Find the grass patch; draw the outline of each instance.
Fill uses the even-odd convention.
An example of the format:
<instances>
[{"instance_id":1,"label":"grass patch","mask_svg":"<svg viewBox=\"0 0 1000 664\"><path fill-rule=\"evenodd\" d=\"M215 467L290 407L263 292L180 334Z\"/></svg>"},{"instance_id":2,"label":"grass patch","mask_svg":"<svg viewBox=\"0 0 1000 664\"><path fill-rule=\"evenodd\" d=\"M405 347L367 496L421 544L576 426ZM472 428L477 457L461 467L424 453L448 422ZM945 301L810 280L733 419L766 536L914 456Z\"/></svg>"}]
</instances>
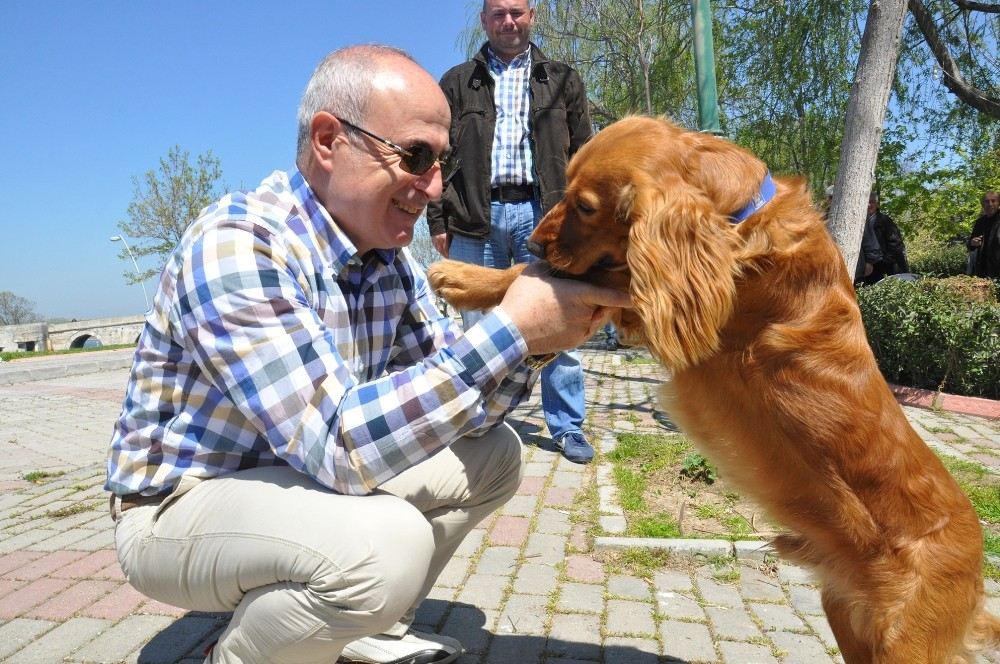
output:
<instances>
[{"instance_id":1,"label":"grass patch","mask_svg":"<svg viewBox=\"0 0 1000 664\"><path fill-rule=\"evenodd\" d=\"M0 352L0 360L5 361L15 361L21 359L34 358L55 355L60 355L84 353L96 351L113 350L129 348L135 348L135 344L116 344L114 345L108 345L92 348L85 348L67 349L47 351L8 351Z\"/></svg>"},{"instance_id":2,"label":"grass patch","mask_svg":"<svg viewBox=\"0 0 1000 664\"><path fill-rule=\"evenodd\" d=\"M945 467L953 476L963 491L969 498L981 522L984 540L984 551L987 555L1000 556L1000 480L981 464L965 461L944 455L938 455ZM983 572L990 578L1000 581L1000 568L987 561Z\"/></svg>"},{"instance_id":3,"label":"grass patch","mask_svg":"<svg viewBox=\"0 0 1000 664\"><path fill-rule=\"evenodd\" d=\"M45 516L56 519L63 518L90 511L91 510L91 506L81 502L70 506L47 512Z\"/></svg>"},{"instance_id":4,"label":"grass patch","mask_svg":"<svg viewBox=\"0 0 1000 664\"><path fill-rule=\"evenodd\" d=\"M48 472L50 471L32 471L23 475L23 480L36 484L42 484L47 480L61 476L65 474L64 471Z\"/></svg>"}]
</instances>

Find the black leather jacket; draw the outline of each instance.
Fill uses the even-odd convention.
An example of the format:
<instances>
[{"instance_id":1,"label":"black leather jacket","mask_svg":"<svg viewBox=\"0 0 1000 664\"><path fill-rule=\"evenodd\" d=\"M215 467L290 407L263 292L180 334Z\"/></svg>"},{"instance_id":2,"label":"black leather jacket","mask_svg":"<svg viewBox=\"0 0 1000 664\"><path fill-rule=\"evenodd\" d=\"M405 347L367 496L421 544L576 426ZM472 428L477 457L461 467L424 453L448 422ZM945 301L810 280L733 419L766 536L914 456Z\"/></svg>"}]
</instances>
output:
<instances>
[{"instance_id":1,"label":"black leather jacket","mask_svg":"<svg viewBox=\"0 0 1000 664\"><path fill-rule=\"evenodd\" d=\"M439 82L451 108L450 143L459 161L459 169L445 187L442 199L428 205L427 217L431 235L447 233L481 238L488 236L490 227L490 197L491 157L496 116L494 101L494 82L489 72L485 44L473 59L450 69ZM533 43L531 49L530 104L530 126L536 185L539 189L543 214L561 199L566 185L565 170L569 159L591 135L591 125L585 90L579 74L567 64L548 60Z\"/></svg>"}]
</instances>

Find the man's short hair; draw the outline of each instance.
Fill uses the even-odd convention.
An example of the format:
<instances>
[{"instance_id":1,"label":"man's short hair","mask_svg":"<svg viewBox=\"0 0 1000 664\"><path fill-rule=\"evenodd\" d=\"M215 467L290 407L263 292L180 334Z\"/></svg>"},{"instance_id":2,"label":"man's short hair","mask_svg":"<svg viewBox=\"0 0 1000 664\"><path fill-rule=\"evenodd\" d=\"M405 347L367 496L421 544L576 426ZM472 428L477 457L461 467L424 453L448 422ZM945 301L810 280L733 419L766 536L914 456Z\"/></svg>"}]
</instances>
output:
<instances>
[{"instance_id":1,"label":"man's short hair","mask_svg":"<svg viewBox=\"0 0 1000 664\"><path fill-rule=\"evenodd\" d=\"M989 197L991 196L1000 198L1000 194L996 191L985 191L981 199L981 204L984 204Z\"/></svg>"},{"instance_id":2,"label":"man's short hair","mask_svg":"<svg viewBox=\"0 0 1000 664\"><path fill-rule=\"evenodd\" d=\"M376 74L384 68L386 60L400 57L415 62L411 55L398 48L376 44L344 47L327 55L317 66L308 83L299 106L298 115L297 158L300 163L308 153L312 119L318 112L325 111L361 126L365 123L372 86Z\"/></svg>"}]
</instances>

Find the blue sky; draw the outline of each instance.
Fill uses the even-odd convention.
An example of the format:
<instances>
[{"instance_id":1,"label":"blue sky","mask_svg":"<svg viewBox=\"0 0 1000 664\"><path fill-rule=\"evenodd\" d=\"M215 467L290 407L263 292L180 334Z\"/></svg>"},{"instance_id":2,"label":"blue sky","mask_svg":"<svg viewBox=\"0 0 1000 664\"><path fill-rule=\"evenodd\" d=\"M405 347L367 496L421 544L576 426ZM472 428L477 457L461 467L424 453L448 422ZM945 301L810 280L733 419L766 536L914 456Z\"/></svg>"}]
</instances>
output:
<instances>
[{"instance_id":1,"label":"blue sky","mask_svg":"<svg viewBox=\"0 0 1000 664\"><path fill-rule=\"evenodd\" d=\"M377 42L402 47L436 77L465 58L459 38L464 28L478 18L479 0L441 0L431 3L394 0L289 2L162 0L71 2L47 0L15 0L4 2L0 41L0 291L10 291L33 302L43 317L84 318L140 314L144 308L142 288L125 284L122 274L132 266L118 258L121 243L111 242L133 196L133 179L156 167L175 143L195 156L210 149L220 160L227 188L253 187L275 169L288 169L294 162L297 102L314 67L325 54L347 44ZM155 279L146 283L151 297Z\"/></svg>"}]
</instances>

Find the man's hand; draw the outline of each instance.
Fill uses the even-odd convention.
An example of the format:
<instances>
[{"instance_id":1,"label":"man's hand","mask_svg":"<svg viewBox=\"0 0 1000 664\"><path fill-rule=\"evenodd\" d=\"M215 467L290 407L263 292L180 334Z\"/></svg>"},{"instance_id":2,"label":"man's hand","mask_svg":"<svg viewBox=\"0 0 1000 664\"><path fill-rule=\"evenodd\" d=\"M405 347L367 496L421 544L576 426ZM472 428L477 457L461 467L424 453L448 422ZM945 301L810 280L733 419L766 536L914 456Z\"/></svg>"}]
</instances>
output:
<instances>
[{"instance_id":1,"label":"man's hand","mask_svg":"<svg viewBox=\"0 0 1000 664\"><path fill-rule=\"evenodd\" d=\"M978 248L982 246L983 242L983 236L977 236L972 238L971 238L969 242L969 246L973 248Z\"/></svg>"},{"instance_id":2,"label":"man's hand","mask_svg":"<svg viewBox=\"0 0 1000 664\"><path fill-rule=\"evenodd\" d=\"M431 240L434 247L442 257L448 258L448 240L446 232L439 234L431 235Z\"/></svg>"},{"instance_id":3,"label":"man's hand","mask_svg":"<svg viewBox=\"0 0 1000 664\"><path fill-rule=\"evenodd\" d=\"M578 346L591 337L606 321L611 308L630 308L632 304L629 295L622 291L594 286L580 281L553 277L545 263L536 263L528 266L509 288L500 306L511 318L523 336L530 354L542 354L564 350Z\"/></svg>"}]
</instances>

